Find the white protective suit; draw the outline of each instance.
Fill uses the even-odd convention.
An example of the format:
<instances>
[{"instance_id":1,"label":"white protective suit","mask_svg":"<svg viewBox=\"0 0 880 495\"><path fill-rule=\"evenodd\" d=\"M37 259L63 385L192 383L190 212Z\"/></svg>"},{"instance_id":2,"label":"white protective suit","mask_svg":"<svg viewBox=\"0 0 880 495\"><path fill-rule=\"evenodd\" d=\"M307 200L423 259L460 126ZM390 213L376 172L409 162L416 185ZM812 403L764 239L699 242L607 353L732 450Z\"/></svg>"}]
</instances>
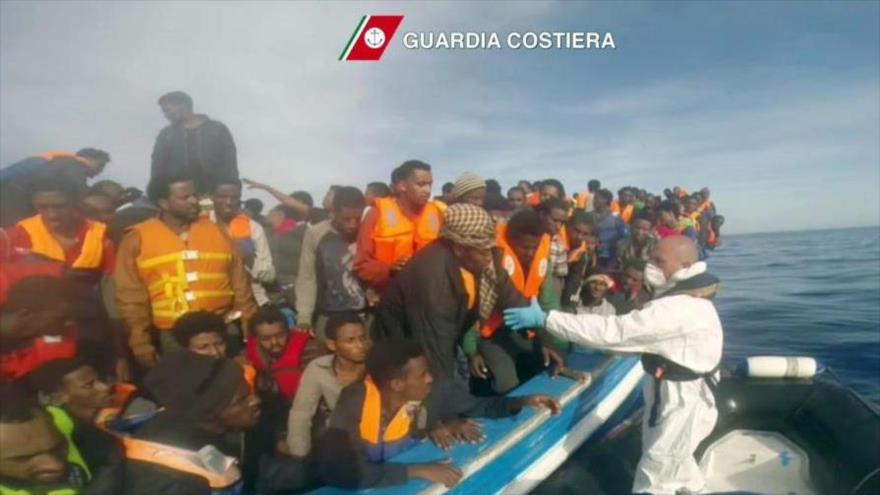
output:
<instances>
[{"instance_id":1,"label":"white protective suit","mask_svg":"<svg viewBox=\"0 0 880 495\"><path fill-rule=\"evenodd\" d=\"M715 369L721 359L723 335L719 317L711 300L680 294L659 298L645 305L643 309L619 316L572 315L553 310L546 320L546 329L554 335L580 345L617 352L657 354L698 373L706 373ZM649 410L654 401L654 382L649 379L644 388L646 408L643 421L642 454L634 478L633 493L673 494L682 487L697 493L705 487L703 477L693 455L700 442L710 434L716 423L718 415L713 394L704 379L689 381L660 380L660 399L656 427L649 426Z\"/></svg>"}]
</instances>

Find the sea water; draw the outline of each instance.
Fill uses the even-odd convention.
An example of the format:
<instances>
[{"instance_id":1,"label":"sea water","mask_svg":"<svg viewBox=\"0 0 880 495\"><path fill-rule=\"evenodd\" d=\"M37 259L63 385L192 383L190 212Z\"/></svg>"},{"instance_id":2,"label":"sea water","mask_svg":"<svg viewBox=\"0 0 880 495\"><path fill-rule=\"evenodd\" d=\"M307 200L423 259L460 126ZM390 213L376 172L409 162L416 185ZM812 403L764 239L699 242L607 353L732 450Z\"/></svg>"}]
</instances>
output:
<instances>
[{"instance_id":1,"label":"sea water","mask_svg":"<svg viewBox=\"0 0 880 495\"><path fill-rule=\"evenodd\" d=\"M752 355L812 356L833 369L844 382L875 403L880 403L880 227L725 236L723 246L712 253L708 261L710 270L721 278L721 289L715 301L724 329L724 361L733 366L741 358Z\"/></svg>"}]
</instances>

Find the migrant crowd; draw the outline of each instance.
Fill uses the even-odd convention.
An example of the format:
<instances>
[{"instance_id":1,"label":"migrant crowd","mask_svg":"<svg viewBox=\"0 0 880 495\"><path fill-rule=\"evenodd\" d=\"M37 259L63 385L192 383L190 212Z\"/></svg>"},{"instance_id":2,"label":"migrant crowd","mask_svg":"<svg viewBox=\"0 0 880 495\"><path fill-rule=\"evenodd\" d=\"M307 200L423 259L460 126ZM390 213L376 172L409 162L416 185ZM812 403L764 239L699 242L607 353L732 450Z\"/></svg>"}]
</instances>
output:
<instances>
[{"instance_id":1,"label":"migrant crowd","mask_svg":"<svg viewBox=\"0 0 880 495\"><path fill-rule=\"evenodd\" d=\"M462 472L450 463L407 465L388 460L422 440L444 449L484 440L475 418L512 416L525 407L559 409L559 402L548 396L509 397L505 394L546 368L562 369L571 346L535 324L524 332L510 331L503 310L527 307L534 298L542 310L595 315L623 315L643 307L653 296L644 274L660 239L689 237L703 260L718 243L723 222L706 187L693 194L678 186L657 194L629 185L613 193L594 179L571 195L559 180L521 181L504 192L499 182L466 172L432 198L432 166L410 159L392 170L389 182L331 186L319 205L304 191L289 193L240 175L233 136L223 123L196 112L188 94L173 91L157 101L169 123L156 138L146 192L108 180L96 180L112 158L97 148L33 155L0 171L0 494L124 493L128 494L291 493L326 484L347 488L390 486L415 478L454 486ZM242 198L248 189L265 191L280 203L263 214L262 201Z\"/></svg>"}]
</instances>

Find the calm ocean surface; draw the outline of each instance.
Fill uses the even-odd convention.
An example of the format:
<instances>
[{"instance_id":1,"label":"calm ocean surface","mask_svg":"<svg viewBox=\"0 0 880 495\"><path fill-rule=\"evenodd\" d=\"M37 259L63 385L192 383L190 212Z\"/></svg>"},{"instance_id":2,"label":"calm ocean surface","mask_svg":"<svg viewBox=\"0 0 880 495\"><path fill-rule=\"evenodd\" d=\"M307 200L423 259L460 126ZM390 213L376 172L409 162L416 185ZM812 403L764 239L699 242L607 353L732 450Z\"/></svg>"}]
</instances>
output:
<instances>
[{"instance_id":1,"label":"calm ocean surface","mask_svg":"<svg viewBox=\"0 0 880 495\"><path fill-rule=\"evenodd\" d=\"M880 403L880 227L850 229L724 236L724 246L712 253L708 261L710 270L721 278L722 286L716 301L725 332L724 353L726 363L733 364L746 355L798 355L813 356L836 371L844 382L875 403Z\"/></svg>"}]
</instances>

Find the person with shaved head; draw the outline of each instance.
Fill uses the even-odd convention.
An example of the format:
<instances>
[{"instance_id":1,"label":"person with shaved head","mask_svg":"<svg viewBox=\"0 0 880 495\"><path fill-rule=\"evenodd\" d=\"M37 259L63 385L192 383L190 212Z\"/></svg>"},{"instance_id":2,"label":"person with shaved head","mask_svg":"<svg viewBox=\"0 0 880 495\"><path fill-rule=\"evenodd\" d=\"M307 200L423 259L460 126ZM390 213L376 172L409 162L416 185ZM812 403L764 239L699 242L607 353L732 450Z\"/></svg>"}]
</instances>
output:
<instances>
[{"instance_id":1,"label":"person with shaved head","mask_svg":"<svg viewBox=\"0 0 880 495\"><path fill-rule=\"evenodd\" d=\"M634 478L633 493L672 494L682 491L697 493L704 487L704 480L693 455L699 443L711 433L717 421L714 393L722 353L723 333L721 322L712 301L720 281L707 272L706 263L698 260L698 248L691 239L680 235L660 240L652 252L643 277L655 296L642 308L621 316L573 315L557 311L544 312L534 300L530 307L505 310L505 323L514 330L544 328L551 334L578 344L609 351L641 354L642 366L652 379L645 384L646 413L642 425L642 454Z\"/></svg>"}]
</instances>

